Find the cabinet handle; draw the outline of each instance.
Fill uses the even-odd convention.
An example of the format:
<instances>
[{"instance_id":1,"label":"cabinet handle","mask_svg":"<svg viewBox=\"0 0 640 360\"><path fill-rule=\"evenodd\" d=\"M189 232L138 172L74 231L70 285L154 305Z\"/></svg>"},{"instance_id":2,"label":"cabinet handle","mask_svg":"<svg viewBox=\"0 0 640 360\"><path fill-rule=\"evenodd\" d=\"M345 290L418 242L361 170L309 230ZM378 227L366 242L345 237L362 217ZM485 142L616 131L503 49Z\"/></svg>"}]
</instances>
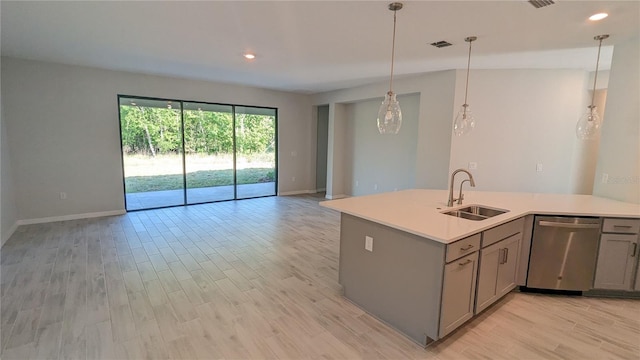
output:
<instances>
[{"instance_id":1,"label":"cabinet handle","mask_svg":"<svg viewBox=\"0 0 640 360\"><path fill-rule=\"evenodd\" d=\"M474 247L472 244L470 244L465 247L461 247L460 249L461 251L465 251L469 250Z\"/></svg>"},{"instance_id":2,"label":"cabinet handle","mask_svg":"<svg viewBox=\"0 0 640 360\"><path fill-rule=\"evenodd\" d=\"M472 262L472 260L470 259L468 259L464 262L457 263L460 265L458 266L464 266Z\"/></svg>"},{"instance_id":3,"label":"cabinet handle","mask_svg":"<svg viewBox=\"0 0 640 360\"><path fill-rule=\"evenodd\" d=\"M508 248L501 248L503 249L499 249L499 264L503 264L507 263L508 259Z\"/></svg>"},{"instance_id":4,"label":"cabinet handle","mask_svg":"<svg viewBox=\"0 0 640 360\"><path fill-rule=\"evenodd\" d=\"M637 247L639 245L636 243L631 244L633 245L633 249L632 252L631 257L635 257L637 251Z\"/></svg>"},{"instance_id":5,"label":"cabinet handle","mask_svg":"<svg viewBox=\"0 0 640 360\"><path fill-rule=\"evenodd\" d=\"M613 225L614 228L632 228L632 226L630 225Z\"/></svg>"},{"instance_id":6,"label":"cabinet handle","mask_svg":"<svg viewBox=\"0 0 640 360\"><path fill-rule=\"evenodd\" d=\"M583 229L591 229L600 228L600 224L589 224L591 223L582 224L564 223L558 222L544 221L540 221L537 223L541 226L550 227L562 228Z\"/></svg>"}]
</instances>

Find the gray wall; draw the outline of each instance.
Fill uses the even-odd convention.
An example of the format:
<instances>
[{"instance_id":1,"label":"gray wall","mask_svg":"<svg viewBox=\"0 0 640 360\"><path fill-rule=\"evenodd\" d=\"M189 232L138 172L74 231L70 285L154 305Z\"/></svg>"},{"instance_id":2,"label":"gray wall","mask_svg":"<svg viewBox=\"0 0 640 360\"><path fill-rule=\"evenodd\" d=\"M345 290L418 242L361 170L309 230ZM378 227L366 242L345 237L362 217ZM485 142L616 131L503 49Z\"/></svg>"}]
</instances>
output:
<instances>
[{"instance_id":1,"label":"gray wall","mask_svg":"<svg viewBox=\"0 0 640 360\"><path fill-rule=\"evenodd\" d=\"M453 116L456 70L429 73L394 80L394 91L401 96L415 93L419 98L419 106L417 112L417 127L411 129L417 133L417 146L410 151L415 152L415 156L407 154L406 158L414 158L413 179L405 179L404 183L388 184L387 190L404 187L408 182L419 188L445 189L447 185L447 175L449 166L451 137L451 123ZM317 94L313 96L313 103L317 105L329 104L329 156L328 169L327 198L332 198L350 195L346 185L354 182L352 169L348 168L347 164L358 163L360 159L351 157L353 152L345 152L347 144L345 134L348 117L345 108L353 103L378 99L388 91L388 81L358 87ZM376 130L376 113L369 124ZM403 124L400 134L408 131ZM384 191L379 187L378 193ZM376 100L379 106L380 100Z\"/></svg>"},{"instance_id":2,"label":"gray wall","mask_svg":"<svg viewBox=\"0 0 640 360\"><path fill-rule=\"evenodd\" d=\"M316 161L316 190L321 191L326 190L327 172L328 131L329 113L329 105L317 106L317 138Z\"/></svg>"},{"instance_id":3,"label":"gray wall","mask_svg":"<svg viewBox=\"0 0 640 360\"><path fill-rule=\"evenodd\" d=\"M575 124L588 103L589 72L580 70L526 69L522 70L471 70L469 101L478 123L476 129L465 137L452 137L452 124L459 107L463 102L466 70L454 70L431 73L394 80L394 90L399 94L419 94L417 145L415 153L415 188L445 189L448 185L448 173L457 168L468 168L470 162L476 162L479 169L471 171L476 175L479 190L515 191L550 193L591 193L590 186L596 161L597 141L586 143L578 142L575 135ZM313 95L313 103L342 105L369 101L386 93L388 84L384 81L374 84ZM329 164L329 172L343 173L343 177L334 177L353 185L344 191L355 193L355 173L352 169ZM344 151L344 145L337 141L330 142L330 146L338 145L337 151ZM360 163L358 155L352 152L356 157L348 160L354 164ZM343 116L330 113L330 117L346 120ZM535 166L542 163L543 171L538 173ZM398 183L385 191L402 186ZM408 157L412 156L412 150L404 154ZM604 82L604 78L599 80L600 86Z\"/></svg>"},{"instance_id":4,"label":"gray wall","mask_svg":"<svg viewBox=\"0 0 640 360\"><path fill-rule=\"evenodd\" d=\"M416 187L431 189L446 189L448 183L449 163L450 157L452 124L455 106L454 102L455 96L457 71L451 70L428 74L420 79L424 82L420 90L420 99L418 139L418 145L416 157Z\"/></svg>"},{"instance_id":5,"label":"gray wall","mask_svg":"<svg viewBox=\"0 0 640 360\"><path fill-rule=\"evenodd\" d=\"M452 136L450 167L449 171L459 168L468 169L470 161L477 163L477 169L472 170L476 183L476 190L493 191L560 193L575 193L572 180L575 158L579 158L576 146L580 141L575 137L575 124L586 108L588 97L588 73L581 70L472 70L470 74L468 102L476 120L476 128L466 136ZM456 108L464 103L465 71L461 71L457 81ZM535 170L538 163L542 164L543 172Z\"/></svg>"},{"instance_id":6,"label":"gray wall","mask_svg":"<svg viewBox=\"0 0 640 360\"><path fill-rule=\"evenodd\" d=\"M0 102L0 206L0 245L4 244L16 228L17 214L14 194L15 189L12 177L11 164L6 128L3 114L4 110Z\"/></svg>"},{"instance_id":7,"label":"gray wall","mask_svg":"<svg viewBox=\"0 0 640 360\"><path fill-rule=\"evenodd\" d=\"M420 96L416 94L398 96L398 100L402 108L403 119L401 131L396 135L381 135L378 131L376 121L378 111L383 98L347 104L347 132L345 157L347 161L345 168L345 181L347 193L354 196L414 188L416 172L416 154L418 134L418 116L420 100Z\"/></svg>"},{"instance_id":8,"label":"gray wall","mask_svg":"<svg viewBox=\"0 0 640 360\"><path fill-rule=\"evenodd\" d=\"M615 45L610 74L605 114L602 130L593 194L600 196L628 202L640 203L640 72L640 36L623 43ZM602 180L602 174L608 174L608 179L605 184Z\"/></svg>"},{"instance_id":9,"label":"gray wall","mask_svg":"<svg viewBox=\"0 0 640 360\"><path fill-rule=\"evenodd\" d=\"M124 210L121 157L118 121L117 94L121 94L250 105L277 107L279 118L279 193L304 192L315 188L315 153L308 148L316 131L312 126L312 108L309 96L243 86L139 74L9 58L2 58L2 99L11 155L17 207L17 218L21 220ZM59 192L67 192L67 200L60 200Z\"/></svg>"}]
</instances>

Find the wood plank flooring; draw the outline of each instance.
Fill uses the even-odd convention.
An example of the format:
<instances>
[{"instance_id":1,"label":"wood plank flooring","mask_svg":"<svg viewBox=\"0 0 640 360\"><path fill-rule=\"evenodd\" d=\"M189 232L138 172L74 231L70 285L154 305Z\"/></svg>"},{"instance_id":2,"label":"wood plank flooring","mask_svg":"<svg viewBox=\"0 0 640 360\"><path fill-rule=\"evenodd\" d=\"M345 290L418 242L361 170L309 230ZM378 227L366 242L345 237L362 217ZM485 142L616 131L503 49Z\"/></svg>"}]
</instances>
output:
<instances>
[{"instance_id":1,"label":"wood plank flooring","mask_svg":"<svg viewBox=\"0 0 640 360\"><path fill-rule=\"evenodd\" d=\"M22 226L1 250L0 356L4 359L432 359L640 359L640 301L549 296L512 293L458 331L425 350L344 299L337 284L339 237L339 214L318 206L318 199L311 196L266 198L129 213L122 216Z\"/></svg>"}]
</instances>

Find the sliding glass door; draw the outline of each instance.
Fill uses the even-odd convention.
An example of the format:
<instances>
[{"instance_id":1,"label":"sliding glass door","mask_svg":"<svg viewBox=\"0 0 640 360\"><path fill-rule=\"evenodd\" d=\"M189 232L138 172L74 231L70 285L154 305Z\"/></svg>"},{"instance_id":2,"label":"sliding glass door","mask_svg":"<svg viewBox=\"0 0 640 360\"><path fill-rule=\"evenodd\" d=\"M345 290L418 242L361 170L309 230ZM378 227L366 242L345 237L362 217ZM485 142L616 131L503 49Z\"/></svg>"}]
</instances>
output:
<instances>
[{"instance_id":1,"label":"sliding glass door","mask_svg":"<svg viewBox=\"0 0 640 360\"><path fill-rule=\"evenodd\" d=\"M277 109L253 107L124 96L119 96L120 120L126 210L135 210L277 195Z\"/></svg>"},{"instance_id":2,"label":"sliding glass door","mask_svg":"<svg viewBox=\"0 0 640 360\"><path fill-rule=\"evenodd\" d=\"M276 172L276 158L275 154L276 144L276 109L236 106L235 117L237 182L237 198L245 198L272 195L276 194L275 180Z\"/></svg>"},{"instance_id":3,"label":"sliding glass door","mask_svg":"<svg viewBox=\"0 0 640 360\"><path fill-rule=\"evenodd\" d=\"M132 210L182 205L184 200L182 124L180 102L163 100L120 98L120 112L124 181L127 210Z\"/></svg>"},{"instance_id":4,"label":"sliding glass door","mask_svg":"<svg viewBox=\"0 0 640 360\"><path fill-rule=\"evenodd\" d=\"M233 107L228 105L220 105L184 102L184 110L185 167L186 173L187 203L192 204L234 199L234 172Z\"/></svg>"}]
</instances>

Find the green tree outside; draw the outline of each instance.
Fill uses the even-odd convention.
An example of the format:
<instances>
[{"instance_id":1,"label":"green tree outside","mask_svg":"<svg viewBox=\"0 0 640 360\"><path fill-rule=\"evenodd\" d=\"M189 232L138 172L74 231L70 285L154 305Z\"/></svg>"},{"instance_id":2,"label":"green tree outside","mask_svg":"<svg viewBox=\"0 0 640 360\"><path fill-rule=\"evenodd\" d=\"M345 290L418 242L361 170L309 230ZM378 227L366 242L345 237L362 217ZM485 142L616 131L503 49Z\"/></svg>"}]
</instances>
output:
<instances>
[{"instance_id":1,"label":"green tree outside","mask_svg":"<svg viewBox=\"0 0 640 360\"><path fill-rule=\"evenodd\" d=\"M180 155L182 151L182 119L184 124L184 146L185 156L203 156L229 158L233 155L234 143L233 115L228 112L219 112L196 110L183 110L182 118L180 109L120 105L122 146L124 157L145 157L154 158ZM273 159L270 167L261 166L250 171L238 171L238 183L272 182L275 178L275 116L237 113L235 126L236 140L236 155L244 159ZM125 180L127 192L154 191L169 183L176 184L176 174L166 175L153 174L152 176L128 176ZM223 186L222 182L207 179L216 179L229 172L229 169L189 172L190 187ZM211 172L222 171L217 175ZM173 185L168 188L175 188L179 185Z\"/></svg>"}]
</instances>

